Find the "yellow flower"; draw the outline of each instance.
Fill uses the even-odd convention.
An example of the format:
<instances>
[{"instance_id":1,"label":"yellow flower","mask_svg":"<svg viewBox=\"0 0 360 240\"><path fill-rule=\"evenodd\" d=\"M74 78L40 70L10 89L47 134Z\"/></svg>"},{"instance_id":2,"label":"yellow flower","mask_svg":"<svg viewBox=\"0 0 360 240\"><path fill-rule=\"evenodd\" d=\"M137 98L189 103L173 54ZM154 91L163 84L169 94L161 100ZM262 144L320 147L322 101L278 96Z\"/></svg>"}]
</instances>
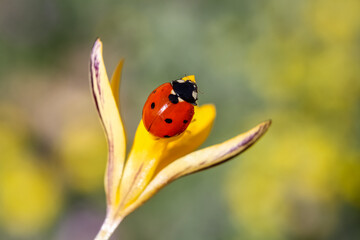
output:
<instances>
[{"instance_id":1,"label":"yellow flower","mask_svg":"<svg viewBox=\"0 0 360 240\"><path fill-rule=\"evenodd\" d=\"M126 147L126 137L119 109L119 98L118 94L123 60L120 61L112 77L111 82L109 82L102 56L102 42L98 39L93 46L90 63L90 72L92 92L98 112L106 134L108 145L108 158L105 176L105 189L107 201L107 212L105 220L96 238L98 240L108 239L124 217L141 205L167 184L183 176L217 165L230 159L244 151L258 140L266 132L272 121L263 122L247 132L239 135L222 143L199 150L194 152L206 139L211 129L216 114L214 105L208 104L195 108L194 119L184 133L172 138L156 138L147 131L141 120L136 133L132 148L125 163ZM194 75L182 78L195 81Z\"/></svg>"}]
</instances>

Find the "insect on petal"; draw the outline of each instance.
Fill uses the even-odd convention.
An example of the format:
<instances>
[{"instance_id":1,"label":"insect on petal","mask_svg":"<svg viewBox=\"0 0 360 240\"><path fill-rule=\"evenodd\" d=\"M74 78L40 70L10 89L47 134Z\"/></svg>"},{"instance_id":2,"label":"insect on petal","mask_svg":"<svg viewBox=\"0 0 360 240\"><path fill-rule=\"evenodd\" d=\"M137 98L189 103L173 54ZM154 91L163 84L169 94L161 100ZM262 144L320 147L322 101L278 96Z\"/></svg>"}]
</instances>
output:
<instances>
[{"instance_id":1,"label":"insect on petal","mask_svg":"<svg viewBox=\"0 0 360 240\"><path fill-rule=\"evenodd\" d=\"M126 206L131 205L146 187L156 173L163 168L176 159L189 153L197 148L205 141L209 134L215 117L215 107L210 104L197 108L195 112L195 116L197 120L191 123L186 131L182 135L171 138L159 138L152 135L147 131L142 122L139 125L135 136L134 143L128 158L121 181L121 185L119 193L120 205L119 215Z\"/></svg>"}]
</instances>

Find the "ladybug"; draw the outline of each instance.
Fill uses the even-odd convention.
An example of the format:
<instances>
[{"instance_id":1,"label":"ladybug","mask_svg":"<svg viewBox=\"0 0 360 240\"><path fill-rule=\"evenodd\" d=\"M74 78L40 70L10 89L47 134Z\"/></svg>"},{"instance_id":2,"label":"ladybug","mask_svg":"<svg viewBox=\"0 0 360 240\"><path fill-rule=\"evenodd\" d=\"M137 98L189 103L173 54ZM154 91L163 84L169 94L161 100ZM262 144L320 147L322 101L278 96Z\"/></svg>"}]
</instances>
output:
<instances>
[{"instance_id":1,"label":"ladybug","mask_svg":"<svg viewBox=\"0 0 360 240\"><path fill-rule=\"evenodd\" d=\"M197 104L197 98L198 94L196 82L186 79L190 79L194 76L190 76L167 83L161 85L152 91L144 105L142 115L142 119L146 129L153 135L157 137L166 138L176 136L184 132L192 120L194 113L194 108Z\"/></svg>"}]
</instances>

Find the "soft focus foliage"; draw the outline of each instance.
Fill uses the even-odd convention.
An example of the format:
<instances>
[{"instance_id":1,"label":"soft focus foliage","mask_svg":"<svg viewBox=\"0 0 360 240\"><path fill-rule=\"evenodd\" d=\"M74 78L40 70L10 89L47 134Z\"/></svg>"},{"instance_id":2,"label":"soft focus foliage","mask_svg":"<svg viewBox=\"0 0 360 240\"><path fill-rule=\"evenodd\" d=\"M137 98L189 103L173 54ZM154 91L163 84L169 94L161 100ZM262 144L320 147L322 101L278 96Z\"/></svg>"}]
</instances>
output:
<instances>
[{"instance_id":1,"label":"soft focus foliage","mask_svg":"<svg viewBox=\"0 0 360 240\"><path fill-rule=\"evenodd\" d=\"M0 239L69 239L70 235L82 239L91 239L101 224L104 210L103 177L106 155L106 145L88 89L88 68L89 50L96 37L100 36L107 47L104 51L108 72L112 72L119 58L126 58L121 95L121 106L130 143L140 118L142 106L151 90L164 82L189 74L195 74L200 91L199 104L211 102L217 106L217 117L213 131L205 145L216 143L246 129L260 119L273 118L272 130L256 146L237 160L216 169L181 180L168 187L124 221L119 229L121 239L325 239L360 239L360 128L358 122L360 115L360 70L359 66L360 4L358 0L333 1L319 0L270 1L244 0L177 2L151 1L78 1L5 0L0 3Z\"/></svg>"},{"instance_id":2,"label":"soft focus foliage","mask_svg":"<svg viewBox=\"0 0 360 240\"><path fill-rule=\"evenodd\" d=\"M10 106L0 106L0 130L1 134L0 143L2 158L0 165L0 187L1 191L0 200L0 221L2 226L11 234L29 236L49 226L59 212L62 205L62 193L61 188L53 175L55 172L51 165L45 164L42 156L33 151L28 133L24 128L20 113L16 113L16 110ZM22 226L20 232L18 226Z\"/></svg>"}]
</instances>

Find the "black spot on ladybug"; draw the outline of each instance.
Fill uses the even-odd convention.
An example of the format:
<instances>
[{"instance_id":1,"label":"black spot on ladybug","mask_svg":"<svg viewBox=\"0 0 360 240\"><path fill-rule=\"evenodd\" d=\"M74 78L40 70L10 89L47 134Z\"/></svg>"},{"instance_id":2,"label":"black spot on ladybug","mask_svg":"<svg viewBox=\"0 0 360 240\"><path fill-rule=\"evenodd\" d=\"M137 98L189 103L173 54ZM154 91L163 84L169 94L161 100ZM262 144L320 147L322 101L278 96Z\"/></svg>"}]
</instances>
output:
<instances>
[{"instance_id":1,"label":"black spot on ladybug","mask_svg":"<svg viewBox=\"0 0 360 240\"><path fill-rule=\"evenodd\" d=\"M172 94L171 93L168 97L171 103L176 104L179 102L178 97L178 96Z\"/></svg>"},{"instance_id":2,"label":"black spot on ladybug","mask_svg":"<svg viewBox=\"0 0 360 240\"><path fill-rule=\"evenodd\" d=\"M185 125L188 121L189 120L183 120L183 122Z\"/></svg>"},{"instance_id":3,"label":"black spot on ladybug","mask_svg":"<svg viewBox=\"0 0 360 240\"><path fill-rule=\"evenodd\" d=\"M155 89L152 93L154 93L152 94L156 93L156 91Z\"/></svg>"},{"instance_id":4,"label":"black spot on ladybug","mask_svg":"<svg viewBox=\"0 0 360 240\"><path fill-rule=\"evenodd\" d=\"M151 104L151 109L154 109L155 105L155 103L153 101Z\"/></svg>"},{"instance_id":5,"label":"black spot on ladybug","mask_svg":"<svg viewBox=\"0 0 360 240\"><path fill-rule=\"evenodd\" d=\"M165 122L170 124L171 122L172 124L172 119L167 118L166 120L165 118Z\"/></svg>"},{"instance_id":6,"label":"black spot on ladybug","mask_svg":"<svg viewBox=\"0 0 360 240\"><path fill-rule=\"evenodd\" d=\"M170 138L170 136L168 135L164 135L164 138Z\"/></svg>"}]
</instances>

